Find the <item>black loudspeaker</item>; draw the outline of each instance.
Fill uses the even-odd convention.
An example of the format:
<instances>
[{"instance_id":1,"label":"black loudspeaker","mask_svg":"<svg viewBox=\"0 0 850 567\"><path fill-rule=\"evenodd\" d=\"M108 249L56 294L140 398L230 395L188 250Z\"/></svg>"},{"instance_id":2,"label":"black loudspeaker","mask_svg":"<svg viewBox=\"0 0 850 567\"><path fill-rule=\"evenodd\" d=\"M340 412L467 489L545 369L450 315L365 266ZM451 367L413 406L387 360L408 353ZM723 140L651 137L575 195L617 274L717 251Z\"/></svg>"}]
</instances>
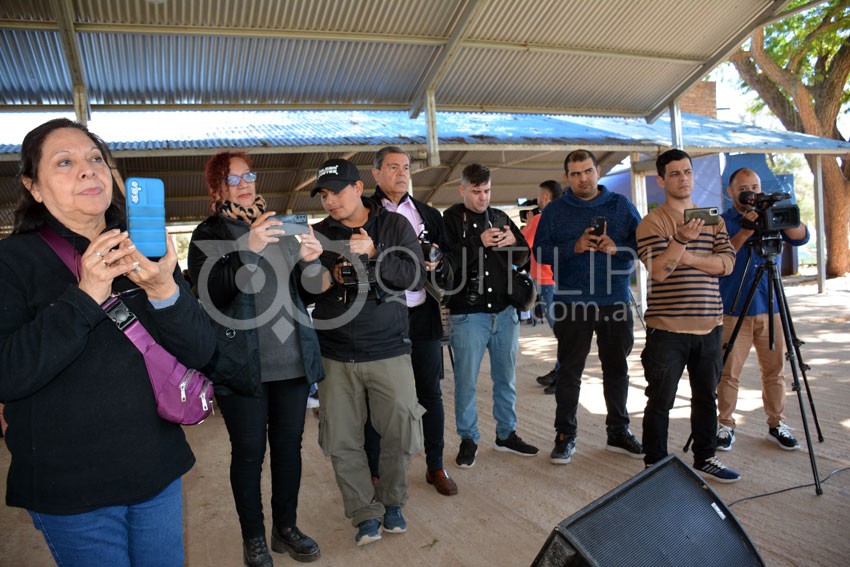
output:
<instances>
[{"instance_id":1,"label":"black loudspeaker","mask_svg":"<svg viewBox=\"0 0 850 567\"><path fill-rule=\"evenodd\" d=\"M764 566L762 558L735 517L712 489L689 467L678 458L671 455L642 472L563 521L553 530L531 567L642 566L654 567L669 566Z\"/></svg>"}]
</instances>

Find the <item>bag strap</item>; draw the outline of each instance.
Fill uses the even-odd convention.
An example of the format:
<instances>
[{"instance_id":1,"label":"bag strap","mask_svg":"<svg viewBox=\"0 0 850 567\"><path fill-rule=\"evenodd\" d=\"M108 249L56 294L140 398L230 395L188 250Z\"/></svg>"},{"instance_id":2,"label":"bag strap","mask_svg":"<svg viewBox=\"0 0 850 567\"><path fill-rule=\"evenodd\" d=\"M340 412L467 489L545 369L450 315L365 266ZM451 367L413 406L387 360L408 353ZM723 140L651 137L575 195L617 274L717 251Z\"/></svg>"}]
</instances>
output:
<instances>
[{"instance_id":1,"label":"bag strap","mask_svg":"<svg viewBox=\"0 0 850 567\"><path fill-rule=\"evenodd\" d=\"M156 342L147 330L140 323L135 315L118 296L113 294L101 306L111 320L131 341L134 345L143 355ZM40 236L66 265L79 282L80 265L81 258L73 246L45 224L39 231Z\"/></svg>"}]
</instances>

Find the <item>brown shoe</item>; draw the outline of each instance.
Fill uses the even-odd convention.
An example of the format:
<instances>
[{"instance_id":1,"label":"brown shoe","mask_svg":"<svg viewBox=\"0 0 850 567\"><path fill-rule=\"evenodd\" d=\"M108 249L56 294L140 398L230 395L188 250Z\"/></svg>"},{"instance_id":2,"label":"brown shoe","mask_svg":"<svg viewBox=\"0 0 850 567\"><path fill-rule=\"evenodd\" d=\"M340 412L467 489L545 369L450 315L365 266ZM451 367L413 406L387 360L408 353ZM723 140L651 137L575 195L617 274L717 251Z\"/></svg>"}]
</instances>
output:
<instances>
[{"instance_id":1,"label":"brown shoe","mask_svg":"<svg viewBox=\"0 0 850 567\"><path fill-rule=\"evenodd\" d=\"M455 482L449 476L445 469L442 469L434 471L427 471L426 476L427 483L434 485L436 489L440 494L448 496L456 495L458 492L458 488Z\"/></svg>"}]
</instances>

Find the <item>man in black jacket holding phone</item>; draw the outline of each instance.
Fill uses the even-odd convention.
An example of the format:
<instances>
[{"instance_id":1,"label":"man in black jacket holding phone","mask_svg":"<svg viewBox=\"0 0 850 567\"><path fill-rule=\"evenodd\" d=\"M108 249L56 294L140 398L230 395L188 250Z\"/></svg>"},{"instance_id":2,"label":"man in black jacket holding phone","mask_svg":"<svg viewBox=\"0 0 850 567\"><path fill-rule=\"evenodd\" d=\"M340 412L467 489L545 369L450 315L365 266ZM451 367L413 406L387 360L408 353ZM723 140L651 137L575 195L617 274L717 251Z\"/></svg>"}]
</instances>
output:
<instances>
[{"instance_id":1,"label":"man in black jacket holding phone","mask_svg":"<svg viewBox=\"0 0 850 567\"><path fill-rule=\"evenodd\" d=\"M440 381L443 376L443 355L440 340L443 334L440 310L439 290L432 285L427 289L405 292L409 318L409 335L412 342L411 356L418 400L426 411L422 419L427 470L425 479L441 494L449 496L457 494L458 488L443 466L444 433L444 411ZM371 199L380 206L405 217L412 226L422 245L427 278L440 288L450 287L452 269L443 254L448 247L443 219L439 211L413 198L408 191L410 186L410 158L404 150L394 146L386 146L376 153L372 173L377 185Z\"/></svg>"},{"instance_id":2,"label":"man in black jacket holding phone","mask_svg":"<svg viewBox=\"0 0 850 567\"><path fill-rule=\"evenodd\" d=\"M536 456L538 449L524 442L516 433L516 357L518 349L519 319L517 310L509 302L509 287L512 283L512 265L523 265L529 260L529 248L520 230L503 211L490 207L491 183L489 168L479 164L472 164L463 169L460 191L463 202L450 207L444 214L450 247L449 255L455 270L455 280L449 302L452 326L450 343L454 353L455 407L456 426L461 442L456 462L461 469L473 467L477 453L479 437L475 387L485 350L489 351L494 403L493 410L496 426L495 449L524 456Z\"/></svg>"}]
</instances>

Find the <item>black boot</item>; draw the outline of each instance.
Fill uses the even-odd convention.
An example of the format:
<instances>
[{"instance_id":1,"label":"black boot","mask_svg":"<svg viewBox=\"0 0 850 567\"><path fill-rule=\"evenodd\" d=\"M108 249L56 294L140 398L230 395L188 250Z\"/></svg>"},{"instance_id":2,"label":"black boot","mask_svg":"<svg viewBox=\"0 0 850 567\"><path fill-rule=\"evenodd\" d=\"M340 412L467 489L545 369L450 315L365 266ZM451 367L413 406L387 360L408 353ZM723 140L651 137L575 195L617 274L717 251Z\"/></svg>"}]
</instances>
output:
<instances>
[{"instance_id":1,"label":"black boot","mask_svg":"<svg viewBox=\"0 0 850 567\"><path fill-rule=\"evenodd\" d=\"M278 553L288 553L295 560L301 562L311 562L320 558L320 550L318 544L311 538L303 533L296 527L279 528L273 525L272 532L272 550Z\"/></svg>"},{"instance_id":2,"label":"black boot","mask_svg":"<svg viewBox=\"0 0 850 567\"><path fill-rule=\"evenodd\" d=\"M243 556L244 564L248 567L273 567L273 561L268 549L265 536L260 536L251 539L243 540Z\"/></svg>"}]
</instances>

